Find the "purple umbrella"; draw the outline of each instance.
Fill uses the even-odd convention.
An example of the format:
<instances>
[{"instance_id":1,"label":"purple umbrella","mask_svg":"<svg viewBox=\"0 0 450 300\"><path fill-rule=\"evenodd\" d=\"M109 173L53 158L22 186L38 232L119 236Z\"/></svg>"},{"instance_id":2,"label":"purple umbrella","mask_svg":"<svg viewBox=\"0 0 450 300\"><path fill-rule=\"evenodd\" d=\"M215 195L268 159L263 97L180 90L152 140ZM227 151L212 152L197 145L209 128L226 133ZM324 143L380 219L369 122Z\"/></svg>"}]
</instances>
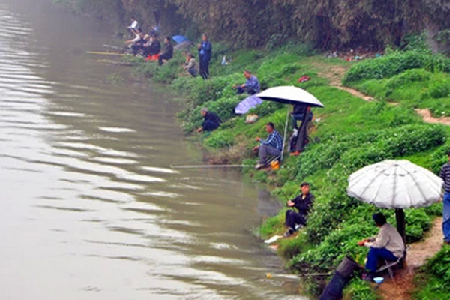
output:
<instances>
[{"instance_id":1,"label":"purple umbrella","mask_svg":"<svg viewBox=\"0 0 450 300\"><path fill-rule=\"evenodd\" d=\"M235 108L235 113L238 114L243 114L247 113L250 109L254 108L259 105L262 104L262 100L254 95L251 95L240 102Z\"/></svg>"}]
</instances>

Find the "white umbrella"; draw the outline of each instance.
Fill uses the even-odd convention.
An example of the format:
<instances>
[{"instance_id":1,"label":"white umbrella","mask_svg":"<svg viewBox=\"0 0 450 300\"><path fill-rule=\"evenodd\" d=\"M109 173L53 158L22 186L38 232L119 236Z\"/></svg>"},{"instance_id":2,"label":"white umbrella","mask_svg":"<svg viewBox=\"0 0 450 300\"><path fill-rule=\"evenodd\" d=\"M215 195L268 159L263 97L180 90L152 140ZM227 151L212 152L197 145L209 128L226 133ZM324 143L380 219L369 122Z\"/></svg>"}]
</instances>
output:
<instances>
[{"instance_id":1,"label":"white umbrella","mask_svg":"<svg viewBox=\"0 0 450 300\"><path fill-rule=\"evenodd\" d=\"M300 88L293 86L279 86L277 87L270 88L256 95L258 97L264 100L268 100L282 103L291 104L303 104L307 106L313 106L324 107L324 105L314 96L308 92Z\"/></svg>"},{"instance_id":2,"label":"white umbrella","mask_svg":"<svg viewBox=\"0 0 450 300\"><path fill-rule=\"evenodd\" d=\"M258 98L271 101L288 104L302 104L306 106L324 107L324 105L314 96L308 92L300 88L293 86L280 86L276 87L270 88L256 95ZM285 143L287 127L288 124L289 110L286 117L286 121L283 139L283 149L281 153L281 161L283 158L283 152ZM299 132L303 129L306 134L306 124L307 114L305 114L302 122L302 128L300 128Z\"/></svg>"},{"instance_id":3,"label":"white umbrella","mask_svg":"<svg viewBox=\"0 0 450 300\"><path fill-rule=\"evenodd\" d=\"M431 172L406 160L386 160L375 164L367 166L350 175L347 191L348 195L381 208L396 208L397 228L404 239L405 237L404 208L425 207L437 202L441 199L442 187L442 179L435 175Z\"/></svg>"}]
</instances>

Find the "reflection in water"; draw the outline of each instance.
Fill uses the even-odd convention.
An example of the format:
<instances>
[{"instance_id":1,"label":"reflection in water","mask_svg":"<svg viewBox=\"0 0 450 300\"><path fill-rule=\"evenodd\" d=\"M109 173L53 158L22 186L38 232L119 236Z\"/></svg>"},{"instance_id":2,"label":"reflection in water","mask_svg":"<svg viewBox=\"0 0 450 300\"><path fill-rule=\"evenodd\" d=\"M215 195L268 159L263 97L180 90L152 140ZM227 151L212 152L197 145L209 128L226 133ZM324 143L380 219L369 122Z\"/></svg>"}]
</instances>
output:
<instances>
[{"instance_id":1,"label":"reflection in water","mask_svg":"<svg viewBox=\"0 0 450 300\"><path fill-rule=\"evenodd\" d=\"M176 108L169 96L154 90L150 91L134 83L120 87L105 86L103 78L116 71L113 66L103 65L75 48L93 49L104 43L101 25L90 20L83 22L77 17L58 12L37 0L0 1L0 7L0 161L0 241L0 299L96 299L273 299L286 298L280 282L264 280L266 272L280 272L278 258L250 234L263 217L273 213L277 204L265 193L243 183L237 173L220 170L190 170L174 171L168 167L172 164L201 162L198 152L190 152L174 119ZM20 16L11 12L20 10Z\"/></svg>"}]
</instances>

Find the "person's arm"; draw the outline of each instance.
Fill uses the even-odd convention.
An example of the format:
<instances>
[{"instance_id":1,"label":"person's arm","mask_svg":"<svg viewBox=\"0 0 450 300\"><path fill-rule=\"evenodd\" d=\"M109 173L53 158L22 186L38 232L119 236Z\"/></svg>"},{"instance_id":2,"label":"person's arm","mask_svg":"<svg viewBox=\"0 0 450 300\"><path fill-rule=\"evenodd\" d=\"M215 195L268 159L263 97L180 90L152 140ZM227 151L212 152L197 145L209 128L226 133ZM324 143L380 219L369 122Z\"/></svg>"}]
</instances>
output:
<instances>
[{"instance_id":1,"label":"person's arm","mask_svg":"<svg viewBox=\"0 0 450 300\"><path fill-rule=\"evenodd\" d=\"M446 172L445 171L447 164L446 164L441 168L440 175L439 174L440 178L444 181L445 184L446 177L445 179L446 175L445 177L446 173L445 175Z\"/></svg>"},{"instance_id":2,"label":"person's arm","mask_svg":"<svg viewBox=\"0 0 450 300\"><path fill-rule=\"evenodd\" d=\"M267 145L271 144L271 143L274 138L274 134L272 132L268 137L267 139L260 139L260 143L263 145Z\"/></svg>"},{"instance_id":3,"label":"person's arm","mask_svg":"<svg viewBox=\"0 0 450 300\"><path fill-rule=\"evenodd\" d=\"M364 244L365 247L381 248L385 247L388 243L390 239L390 238L386 231L387 227L382 227L380 230L379 234L377 236L374 241L370 240L367 240Z\"/></svg>"},{"instance_id":4,"label":"person's arm","mask_svg":"<svg viewBox=\"0 0 450 300\"><path fill-rule=\"evenodd\" d=\"M203 47L203 50L206 52L210 53L212 50L212 44L210 42L206 42Z\"/></svg>"},{"instance_id":5,"label":"person's arm","mask_svg":"<svg viewBox=\"0 0 450 300\"><path fill-rule=\"evenodd\" d=\"M194 67L195 65L195 60L192 59L191 58L186 66L187 71L188 70Z\"/></svg>"},{"instance_id":6,"label":"person's arm","mask_svg":"<svg viewBox=\"0 0 450 300\"><path fill-rule=\"evenodd\" d=\"M253 79L255 78L251 78L249 79L248 79L244 85L244 86L248 88L255 89L257 88L257 84L256 80Z\"/></svg>"},{"instance_id":7,"label":"person's arm","mask_svg":"<svg viewBox=\"0 0 450 300\"><path fill-rule=\"evenodd\" d=\"M297 197L287 201L286 205L289 207L296 207L296 203L297 203L299 197L302 197L300 196L302 195L298 196Z\"/></svg>"}]
</instances>

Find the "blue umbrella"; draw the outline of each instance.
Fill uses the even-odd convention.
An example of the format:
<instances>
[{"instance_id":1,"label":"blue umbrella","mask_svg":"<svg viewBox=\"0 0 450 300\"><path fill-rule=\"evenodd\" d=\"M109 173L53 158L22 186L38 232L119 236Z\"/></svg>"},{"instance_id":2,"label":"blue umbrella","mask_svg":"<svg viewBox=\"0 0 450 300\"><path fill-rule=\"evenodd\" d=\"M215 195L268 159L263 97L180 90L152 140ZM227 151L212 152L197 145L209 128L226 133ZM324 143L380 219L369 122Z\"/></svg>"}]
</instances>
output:
<instances>
[{"instance_id":1,"label":"blue umbrella","mask_svg":"<svg viewBox=\"0 0 450 300\"><path fill-rule=\"evenodd\" d=\"M188 41L188 38L184 36L180 35L176 35L171 38L178 44L180 44L184 42Z\"/></svg>"},{"instance_id":2,"label":"blue umbrella","mask_svg":"<svg viewBox=\"0 0 450 300\"><path fill-rule=\"evenodd\" d=\"M235 108L235 113L238 114L243 114L247 113L250 109L254 108L262 103L262 100L254 95L251 95L240 102Z\"/></svg>"}]
</instances>

